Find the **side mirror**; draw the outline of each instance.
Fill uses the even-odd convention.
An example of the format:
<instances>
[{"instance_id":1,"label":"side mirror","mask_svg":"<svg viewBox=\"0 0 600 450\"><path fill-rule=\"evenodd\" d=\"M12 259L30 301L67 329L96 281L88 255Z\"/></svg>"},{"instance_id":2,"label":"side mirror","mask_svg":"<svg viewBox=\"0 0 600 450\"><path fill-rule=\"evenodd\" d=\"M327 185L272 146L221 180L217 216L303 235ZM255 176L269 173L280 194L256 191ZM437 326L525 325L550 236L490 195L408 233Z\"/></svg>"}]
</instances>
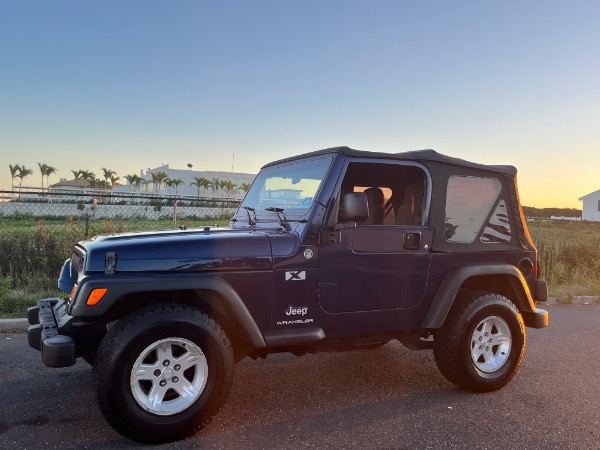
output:
<instances>
[{"instance_id":1,"label":"side mirror","mask_svg":"<svg viewBox=\"0 0 600 450\"><path fill-rule=\"evenodd\" d=\"M366 194L362 193L350 193L343 196L341 203L339 216L339 220L343 222L359 222L367 219L369 215L368 208L368 203Z\"/></svg>"}]
</instances>

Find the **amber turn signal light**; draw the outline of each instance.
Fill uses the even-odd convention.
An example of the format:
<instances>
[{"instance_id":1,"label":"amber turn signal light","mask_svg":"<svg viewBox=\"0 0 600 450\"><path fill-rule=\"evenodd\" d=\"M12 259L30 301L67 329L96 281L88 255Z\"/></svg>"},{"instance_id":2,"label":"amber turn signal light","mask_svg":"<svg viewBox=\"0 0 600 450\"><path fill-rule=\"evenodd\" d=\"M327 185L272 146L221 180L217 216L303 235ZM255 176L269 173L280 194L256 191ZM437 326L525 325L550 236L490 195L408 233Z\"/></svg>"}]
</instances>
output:
<instances>
[{"instance_id":1,"label":"amber turn signal light","mask_svg":"<svg viewBox=\"0 0 600 450\"><path fill-rule=\"evenodd\" d=\"M108 289L106 288L96 288L94 289L93 289L88 298L86 304L89 306L94 306L98 304L104 296L106 293Z\"/></svg>"},{"instance_id":2,"label":"amber turn signal light","mask_svg":"<svg viewBox=\"0 0 600 450\"><path fill-rule=\"evenodd\" d=\"M73 299L77 290L78 286L77 284L74 284L72 287L69 298L71 300Z\"/></svg>"}]
</instances>

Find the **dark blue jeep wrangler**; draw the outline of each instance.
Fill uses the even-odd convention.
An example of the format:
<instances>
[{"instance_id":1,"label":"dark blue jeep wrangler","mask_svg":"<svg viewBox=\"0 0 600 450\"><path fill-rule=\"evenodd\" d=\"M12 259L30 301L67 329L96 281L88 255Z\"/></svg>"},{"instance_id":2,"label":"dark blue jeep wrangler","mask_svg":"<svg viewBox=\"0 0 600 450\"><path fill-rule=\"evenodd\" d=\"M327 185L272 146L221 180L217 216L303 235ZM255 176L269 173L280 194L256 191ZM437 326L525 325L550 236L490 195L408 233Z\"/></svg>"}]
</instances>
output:
<instances>
[{"instance_id":1,"label":"dark blue jeep wrangler","mask_svg":"<svg viewBox=\"0 0 600 450\"><path fill-rule=\"evenodd\" d=\"M395 338L411 349L432 349L439 369L448 380L463 388L480 392L500 389L517 373L525 348L525 327L541 328L548 325L547 311L536 309L535 302L547 300L547 284L538 278L537 256L519 203L515 167L482 165L447 157L430 150L394 154L372 153L340 146L270 163L261 170L228 228L222 228L102 236L78 244L63 269L58 285L70 297L45 299L29 311L29 345L41 351L43 363L53 367L70 366L80 357L93 364L97 397L104 416L121 434L140 441L169 441L189 435L206 425L224 403L231 387L235 363L245 357L264 357L273 352L305 353L374 348Z\"/></svg>"}]
</instances>

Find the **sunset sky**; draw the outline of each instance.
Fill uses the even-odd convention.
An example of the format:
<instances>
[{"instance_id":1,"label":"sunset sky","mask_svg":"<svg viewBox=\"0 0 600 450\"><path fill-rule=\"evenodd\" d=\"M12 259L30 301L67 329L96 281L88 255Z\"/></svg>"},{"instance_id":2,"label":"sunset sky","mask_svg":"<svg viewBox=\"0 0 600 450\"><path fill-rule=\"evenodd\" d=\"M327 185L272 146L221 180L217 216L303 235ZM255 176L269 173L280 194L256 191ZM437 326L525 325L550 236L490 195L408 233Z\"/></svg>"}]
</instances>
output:
<instances>
[{"instance_id":1,"label":"sunset sky","mask_svg":"<svg viewBox=\"0 0 600 450\"><path fill-rule=\"evenodd\" d=\"M0 189L11 188L9 164L22 164L35 171L22 185L40 186L39 161L59 169L49 182L72 177L71 169L88 169L100 176L102 166L116 171L121 177L164 164L183 169L190 162L196 170L231 170L233 153L235 172L256 172L268 161L340 144L364 150L396 152L424 148L482 163L515 165L519 170L520 195L525 206L581 208L578 198L600 187L600 1L580 1L326 1L102 1L3 1L0 7Z\"/></svg>"}]
</instances>

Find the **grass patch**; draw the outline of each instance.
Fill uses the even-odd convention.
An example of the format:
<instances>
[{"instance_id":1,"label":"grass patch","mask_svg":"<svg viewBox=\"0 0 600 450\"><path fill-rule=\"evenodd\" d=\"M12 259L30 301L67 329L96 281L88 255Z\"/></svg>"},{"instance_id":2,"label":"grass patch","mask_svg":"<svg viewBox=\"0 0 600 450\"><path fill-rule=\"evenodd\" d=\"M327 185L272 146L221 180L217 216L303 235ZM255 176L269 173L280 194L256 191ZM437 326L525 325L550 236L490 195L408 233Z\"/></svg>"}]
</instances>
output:
<instances>
[{"instance_id":1,"label":"grass patch","mask_svg":"<svg viewBox=\"0 0 600 450\"><path fill-rule=\"evenodd\" d=\"M83 220L70 217L63 219L33 219L25 217L21 219L1 219L0 224L0 318L24 317L28 307L36 305L38 299L67 295L57 289L57 280L64 261L71 256L72 249L77 242L98 234L116 234L126 232L163 230L174 229L170 221L142 220ZM185 219L179 223L189 229L215 225L224 226L228 224L229 220L205 219Z\"/></svg>"},{"instance_id":2,"label":"grass patch","mask_svg":"<svg viewBox=\"0 0 600 450\"><path fill-rule=\"evenodd\" d=\"M21 287L13 287L13 279L10 277L0 277L0 317L5 318L21 318L26 316L26 311L28 307L37 305L37 300L44 298L65 296L65 294L56 288L56 279L52 279L45 275L43 278L32 279L30 283Z\"/></svg>"},{"instance_id":3,"label":"grass patch","mask_svg":"<svg viewBox=\"0 0 600 450\"><path fill-rule=\"evenodd\" d=\"M582 222L538 220L528 222L528 227L538 251L538 258L540 266L540 276L548 282L550 295L565 303L572 302L573 297L585 295L600 295L600 223L594 222Z\"/></svg>"}]
</instances>

